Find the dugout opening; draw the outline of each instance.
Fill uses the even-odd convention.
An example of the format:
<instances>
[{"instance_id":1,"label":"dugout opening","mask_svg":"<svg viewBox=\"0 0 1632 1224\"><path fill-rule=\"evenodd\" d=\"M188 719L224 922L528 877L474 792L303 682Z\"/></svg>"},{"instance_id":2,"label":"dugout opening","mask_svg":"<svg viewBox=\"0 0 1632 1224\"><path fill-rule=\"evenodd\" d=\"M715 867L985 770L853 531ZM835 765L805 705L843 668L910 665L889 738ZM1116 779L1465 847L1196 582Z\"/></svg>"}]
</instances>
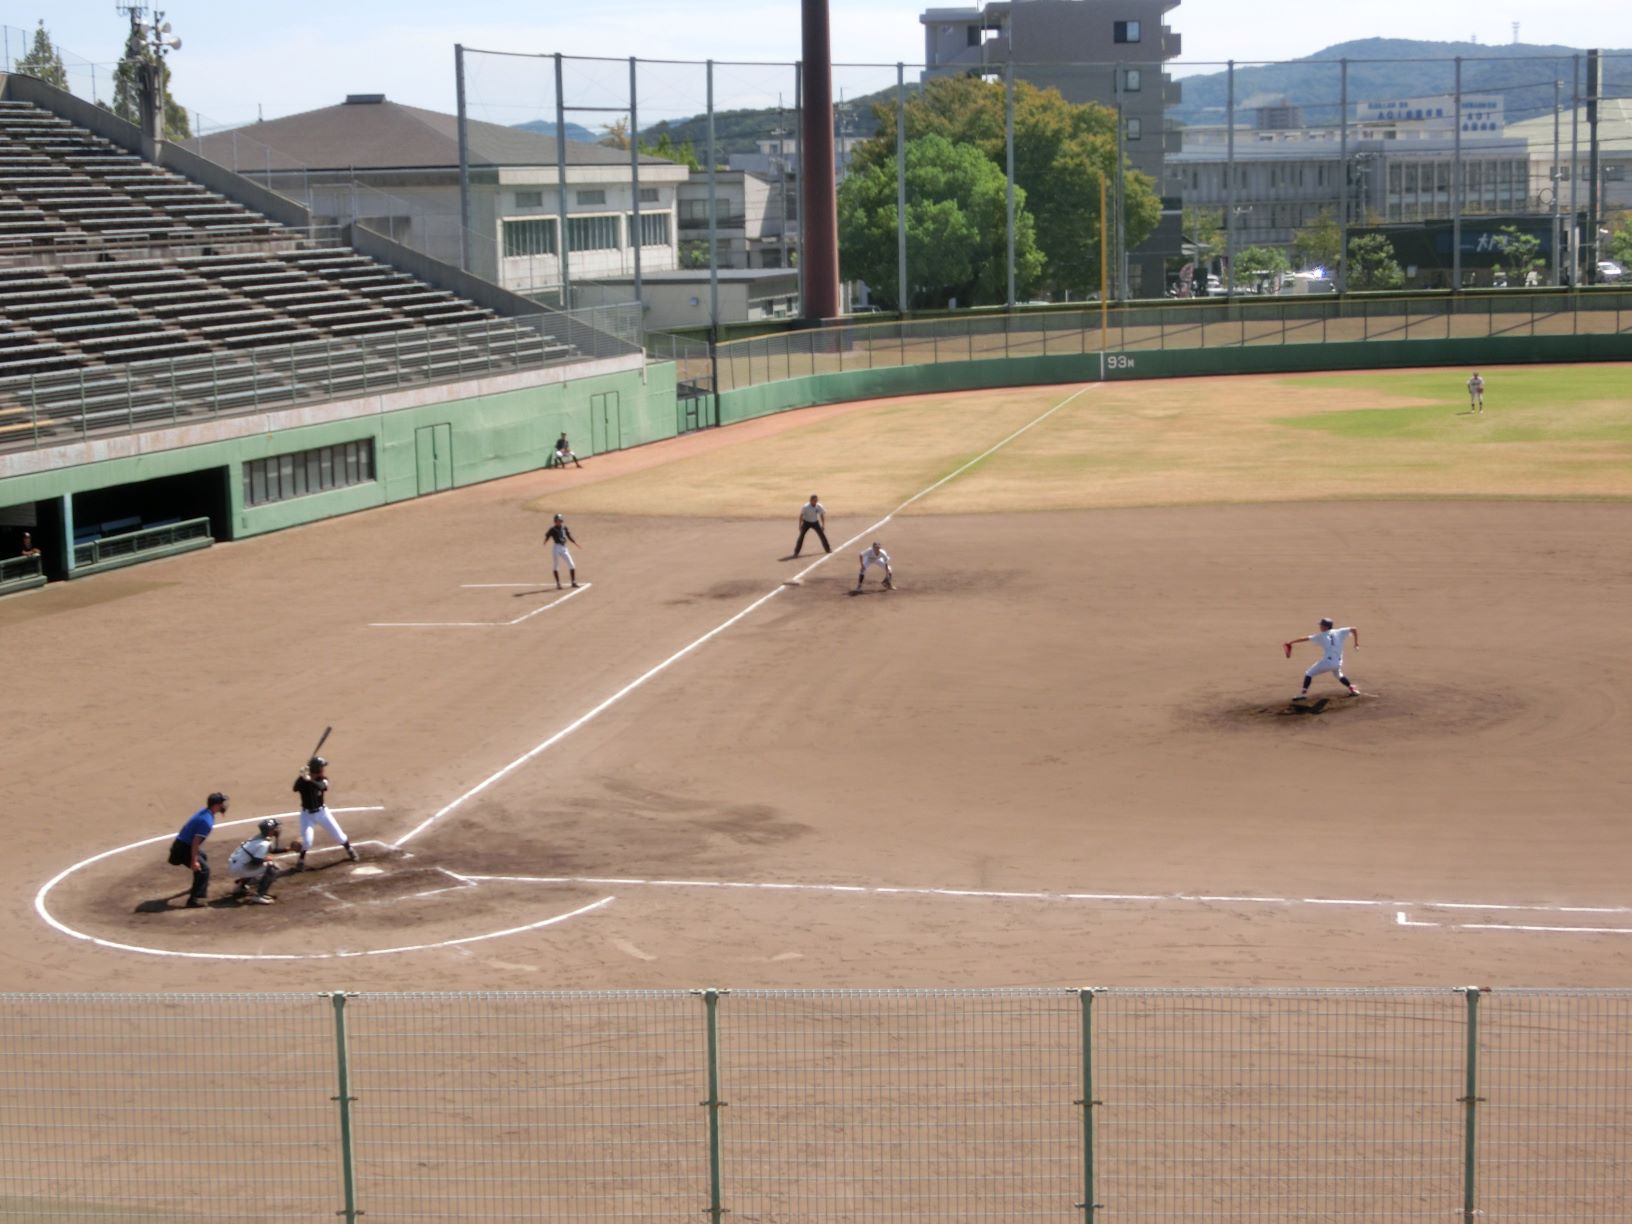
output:
<instances>
[{"instance_id":1,"label":"dugout opening","mask_svg":"<svg viewBox=\"0 0 1632 1224\"><path fill-rule=\"evenodd\" d=\"M231 534L230 468L223 466L72 494L70 500L73 562L68 576L77 577L205 547Z\"/></svg>"}]
</instances>

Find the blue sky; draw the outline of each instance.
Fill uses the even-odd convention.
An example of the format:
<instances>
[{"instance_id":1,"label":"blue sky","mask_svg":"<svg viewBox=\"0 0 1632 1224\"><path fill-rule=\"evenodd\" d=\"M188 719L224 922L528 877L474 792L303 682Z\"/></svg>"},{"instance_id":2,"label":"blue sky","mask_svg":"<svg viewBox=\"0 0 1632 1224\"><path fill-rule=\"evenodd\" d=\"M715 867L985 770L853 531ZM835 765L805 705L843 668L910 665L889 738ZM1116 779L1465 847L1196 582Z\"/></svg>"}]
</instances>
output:
<instances>
[{"instance_id":1,"label":"blue sky","mask_svg":"<svg viewBox=\"0 0 1632 1224\"><path fill-rule=\"evenodd\" d=\"M453 45L590 56L790 62L799 54L799 0L535 0L530 4L469 0L453 5L415 0L288 0L274 7L234 0L176 0L165 12L186 45L174 60L175 93L183 104L220 124L272 117L340 101L347 92L383 92L394 100L451 111L454 103ZM1507 42L1517 20L1525 42L1632 48L1632 5L1593 0L1506 3L1496 0L1371 0L1354 6L1325 0L1185 0L1168 18L1184 40L1184 60L1296 58L1338 41L1375 36ZM884 63L922 58L921 0L830 0L836 60ZM0 10L5 25L30 29L44 15L59 45L90 61L113 61L122 42L122 21L110 0L34 0L33 7ZM524 59L484 59L469 80L474 112L497 121L528 117L552 96L547 65ZM701 110L704 101L700 72L653 67L642 91L650 100L641 120ZM791 96L791 73L735 66L716 72L719 105L775 105L778 91ZM582 64L572 90L585 101L616 103L626 85L626 66ZM893 69L841 71L835 87L851 93L867 92L893 80ZM586 112L572 117L594 128L610 117Z\"/></svg>"}]
</instances>

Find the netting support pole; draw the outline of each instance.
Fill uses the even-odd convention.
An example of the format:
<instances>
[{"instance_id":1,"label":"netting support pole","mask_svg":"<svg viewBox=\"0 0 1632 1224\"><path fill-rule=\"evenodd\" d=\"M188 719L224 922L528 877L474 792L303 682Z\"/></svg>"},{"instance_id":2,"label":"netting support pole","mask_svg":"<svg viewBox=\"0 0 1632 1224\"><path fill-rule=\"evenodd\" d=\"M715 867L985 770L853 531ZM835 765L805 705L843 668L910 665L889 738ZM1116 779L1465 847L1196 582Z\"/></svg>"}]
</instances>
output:
<instances>
[{"instance_id":1,"label":"netting support pole","mask_svg":"<svg viewBox=\"0 0 1632 1224\"><path fill-rule=\"evenodd\" d=\"M1464 1107L1462 1220L1467 1224L1474 1224L1479 1215L1476 1196L1477 1106L1483 1099L1478 1094L1478 1008L1482 987L1469 987L1461 989L1466 1001L1466 1039L1464 1095L1458 1100Z\"/></svg>"},{"instance_id":2,"label":"netting support pole","mask_svg":"<svg viewBox=\"0 0 1632 1224\"><path fill-rule=\"evenodd\" d=\"M1093 1096L1092 1027L1092 1009L1096 988L1082 988L1076 991L1080 1006L1081 1072L1081 1098L1074 1102L1082 1112L1083 1200L1075 1206L1084 1213L1084 1218L1091 1221L1102 1205L1096 1201L1095 1170L1095 1135L1093 1109L1103 1103Z\"/></svg>"},{"instance_id":3,"label":"netting support pole","mask_svg":"<svg viewBox=\"0 0 1632 1224\"><path fill-rule=\"evenodd\" d=\"M1007 286L1006 302L1008 310L1013 311L1016 305L1016 249L1015 226L1016 202L1015 179L1014 91L1013 64L1012 60L1005 65L1004 87L1005 93L1005 161L1007 181L1006 186L1006 227L1007 235L1006 252Z\"/></svg>"},{"instance_id":4,"label":"netting support pole","mask_svg":"<svg viewBox=\"0 0 1632 1224\"><path fill-rule=\"evenodd\" d=\"M557 254L561 293L561 309L571 311L571 301L568 176L565 116L563 56L555 52L553 59L555 95L557 167L557 211L558 219Z\"/></svg>"},{"instance_id":5,"label":"netting support pole","mask_svg":"<svg viewBox=\"0 0 1632 1224\"><path fill-rule=\"evenodd\" d=\"M906 317L910 305L908 283L907 194L906 161L906 96L904 63L897 62L896 132L897 154L897 238L898 292L897 311L902 318Z\"/></svg>"},{"instance_id":6,"label":"netting support pole","mask_svg":"<svg viewBox=\"0 0 1632 1224\"><path fill-rule=\"evenodd\" d=\"M344 1218L347 1224L354 1224L360 1214L357 1209L356 1201L353 1139L351 1121L351 1105L354 1099L350 1091L350 1075L345 1004L351 996L343 992L336 992L330 995L334 1012L338 1095L333 1098L338 1104L339 1113L340 1152L344 1198L344 1209L336 1214Z\"/></svg>"},{"instance_id":7,"label":"netting support pole","mask_svg":"<svg viewBox=\"0 0 1632 1224\"><path fill-rule=\"evenodd\" d=\"M1464 169L1462 159L1463 96L1462 91L1462 59L1459 55L1454 61L1454 107L1452 210L1452 278L1451 291L1453 295L1459 294L1462 289L1461 240L1464 187Z\"/></svg>"},{"instance_id":8,"label":"netting support pole","mask_svg":"<svg viewBox=\"0 0 1632 1224\"><path fill-rule=\"evenodd\" d=\"M632 55L629 59L629 115L628 132L632 194L632 227L634 232L630 242L633 252L634 293L636 302L643 302L642 251L644 236L641 203L638 103L638 59Z\"/></svg>"},{"instance_id":9,"label":"netting support pole","mask_svg":"<svg viewBox=\"0 0 1632 1224\"><path fill-rule=\"evenodd\" d=\"M455 45L456 76L457 138L459 163L458 168L460 204L460 269L469 273L471 256L470 245L471 221L469 185L468 127L465 67L465 50L462 44ZM496 268L493 280L500 281L503 274ZM307 207L312 206L308 192Z\"/></svg>"},{"instance_id":10,"label":"netting support pole","mask_svg":"<svg viewBox=\"0 0 1632 1224\"><path fill-rule=\"evenodd\" d=\"M710 1204L706 1211L711 1220L718 1221L724 1216L721 1168L721 1142L720 1111L727 1104L720 1099L719 1083L718 1036L718 1004L722 991L711 988L699 992L705 1005L707 1098L699 1104L708 1109Z\"/></svg>"}]
</instances>

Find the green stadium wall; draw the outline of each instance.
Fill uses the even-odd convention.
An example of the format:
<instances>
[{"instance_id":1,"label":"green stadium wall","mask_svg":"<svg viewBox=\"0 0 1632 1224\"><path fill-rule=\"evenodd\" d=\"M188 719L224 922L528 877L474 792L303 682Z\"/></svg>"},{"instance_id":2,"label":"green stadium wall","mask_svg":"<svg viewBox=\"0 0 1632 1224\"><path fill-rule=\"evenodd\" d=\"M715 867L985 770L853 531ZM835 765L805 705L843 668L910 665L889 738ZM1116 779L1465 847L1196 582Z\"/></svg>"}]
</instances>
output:
<instances>
[{"instance_id":1,"label":"green stadium wall","mask_svg":"<svg viewBox=\"0 0 1632 1224\"><path fill-rule=\"evenodd\" d=\"M1492 337L1172 349L1004 358L887 367L810 375L725 391L720 397L721 425L795 408L867 398L1011 386L1075 383L1088 381L1307 372L1354 369L1500 365L1632 360L1632 334L1590 334L1574 336Z\"/></svg>"},{"instance_id":2,"label":"green stadium wall","mask_svg":"<svg viewBox=\"0 0 1632 1224\"><path fill-rule=\"evenodd\" d=\"M421 429L446 425L452 460L443 487L460 487L544 467L558 433L567 432L581 457L673 437L678 429L674 364L660 364L588 377L275 429L265 432L58 467L0 478L0 507L15 506L185 474L226 469L231 522L211 524L218 538L242 538L421 496L418 440ZM242 465L253 460L367 439L374 442L375 479L368 483L255 506L244 505Z\"/></svg>"}]
</instances>

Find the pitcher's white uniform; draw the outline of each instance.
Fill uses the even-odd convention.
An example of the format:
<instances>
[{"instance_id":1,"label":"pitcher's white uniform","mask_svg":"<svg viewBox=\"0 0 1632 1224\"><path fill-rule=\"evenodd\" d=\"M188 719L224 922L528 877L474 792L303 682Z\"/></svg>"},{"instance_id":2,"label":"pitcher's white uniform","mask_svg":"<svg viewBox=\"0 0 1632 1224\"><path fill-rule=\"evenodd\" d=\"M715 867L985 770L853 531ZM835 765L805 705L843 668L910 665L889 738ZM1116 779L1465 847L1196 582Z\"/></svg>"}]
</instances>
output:
<instances>
[{"instance_id":1,"label":"pitcher's white uniform","mask_svg":"<svg viewBox=\"0 0 1632 1224\"><path fill-rule=\"evenodd\" d=\"M1353 633L1352 627L1342 627L1311 634L1309 640L1322 650L1322 658L1306 671L1305 680L1311 680L1320 674L1329 672L1341 674L1343 670L1343 655L1348 639Z\"/></svg>"}]
</instances>

